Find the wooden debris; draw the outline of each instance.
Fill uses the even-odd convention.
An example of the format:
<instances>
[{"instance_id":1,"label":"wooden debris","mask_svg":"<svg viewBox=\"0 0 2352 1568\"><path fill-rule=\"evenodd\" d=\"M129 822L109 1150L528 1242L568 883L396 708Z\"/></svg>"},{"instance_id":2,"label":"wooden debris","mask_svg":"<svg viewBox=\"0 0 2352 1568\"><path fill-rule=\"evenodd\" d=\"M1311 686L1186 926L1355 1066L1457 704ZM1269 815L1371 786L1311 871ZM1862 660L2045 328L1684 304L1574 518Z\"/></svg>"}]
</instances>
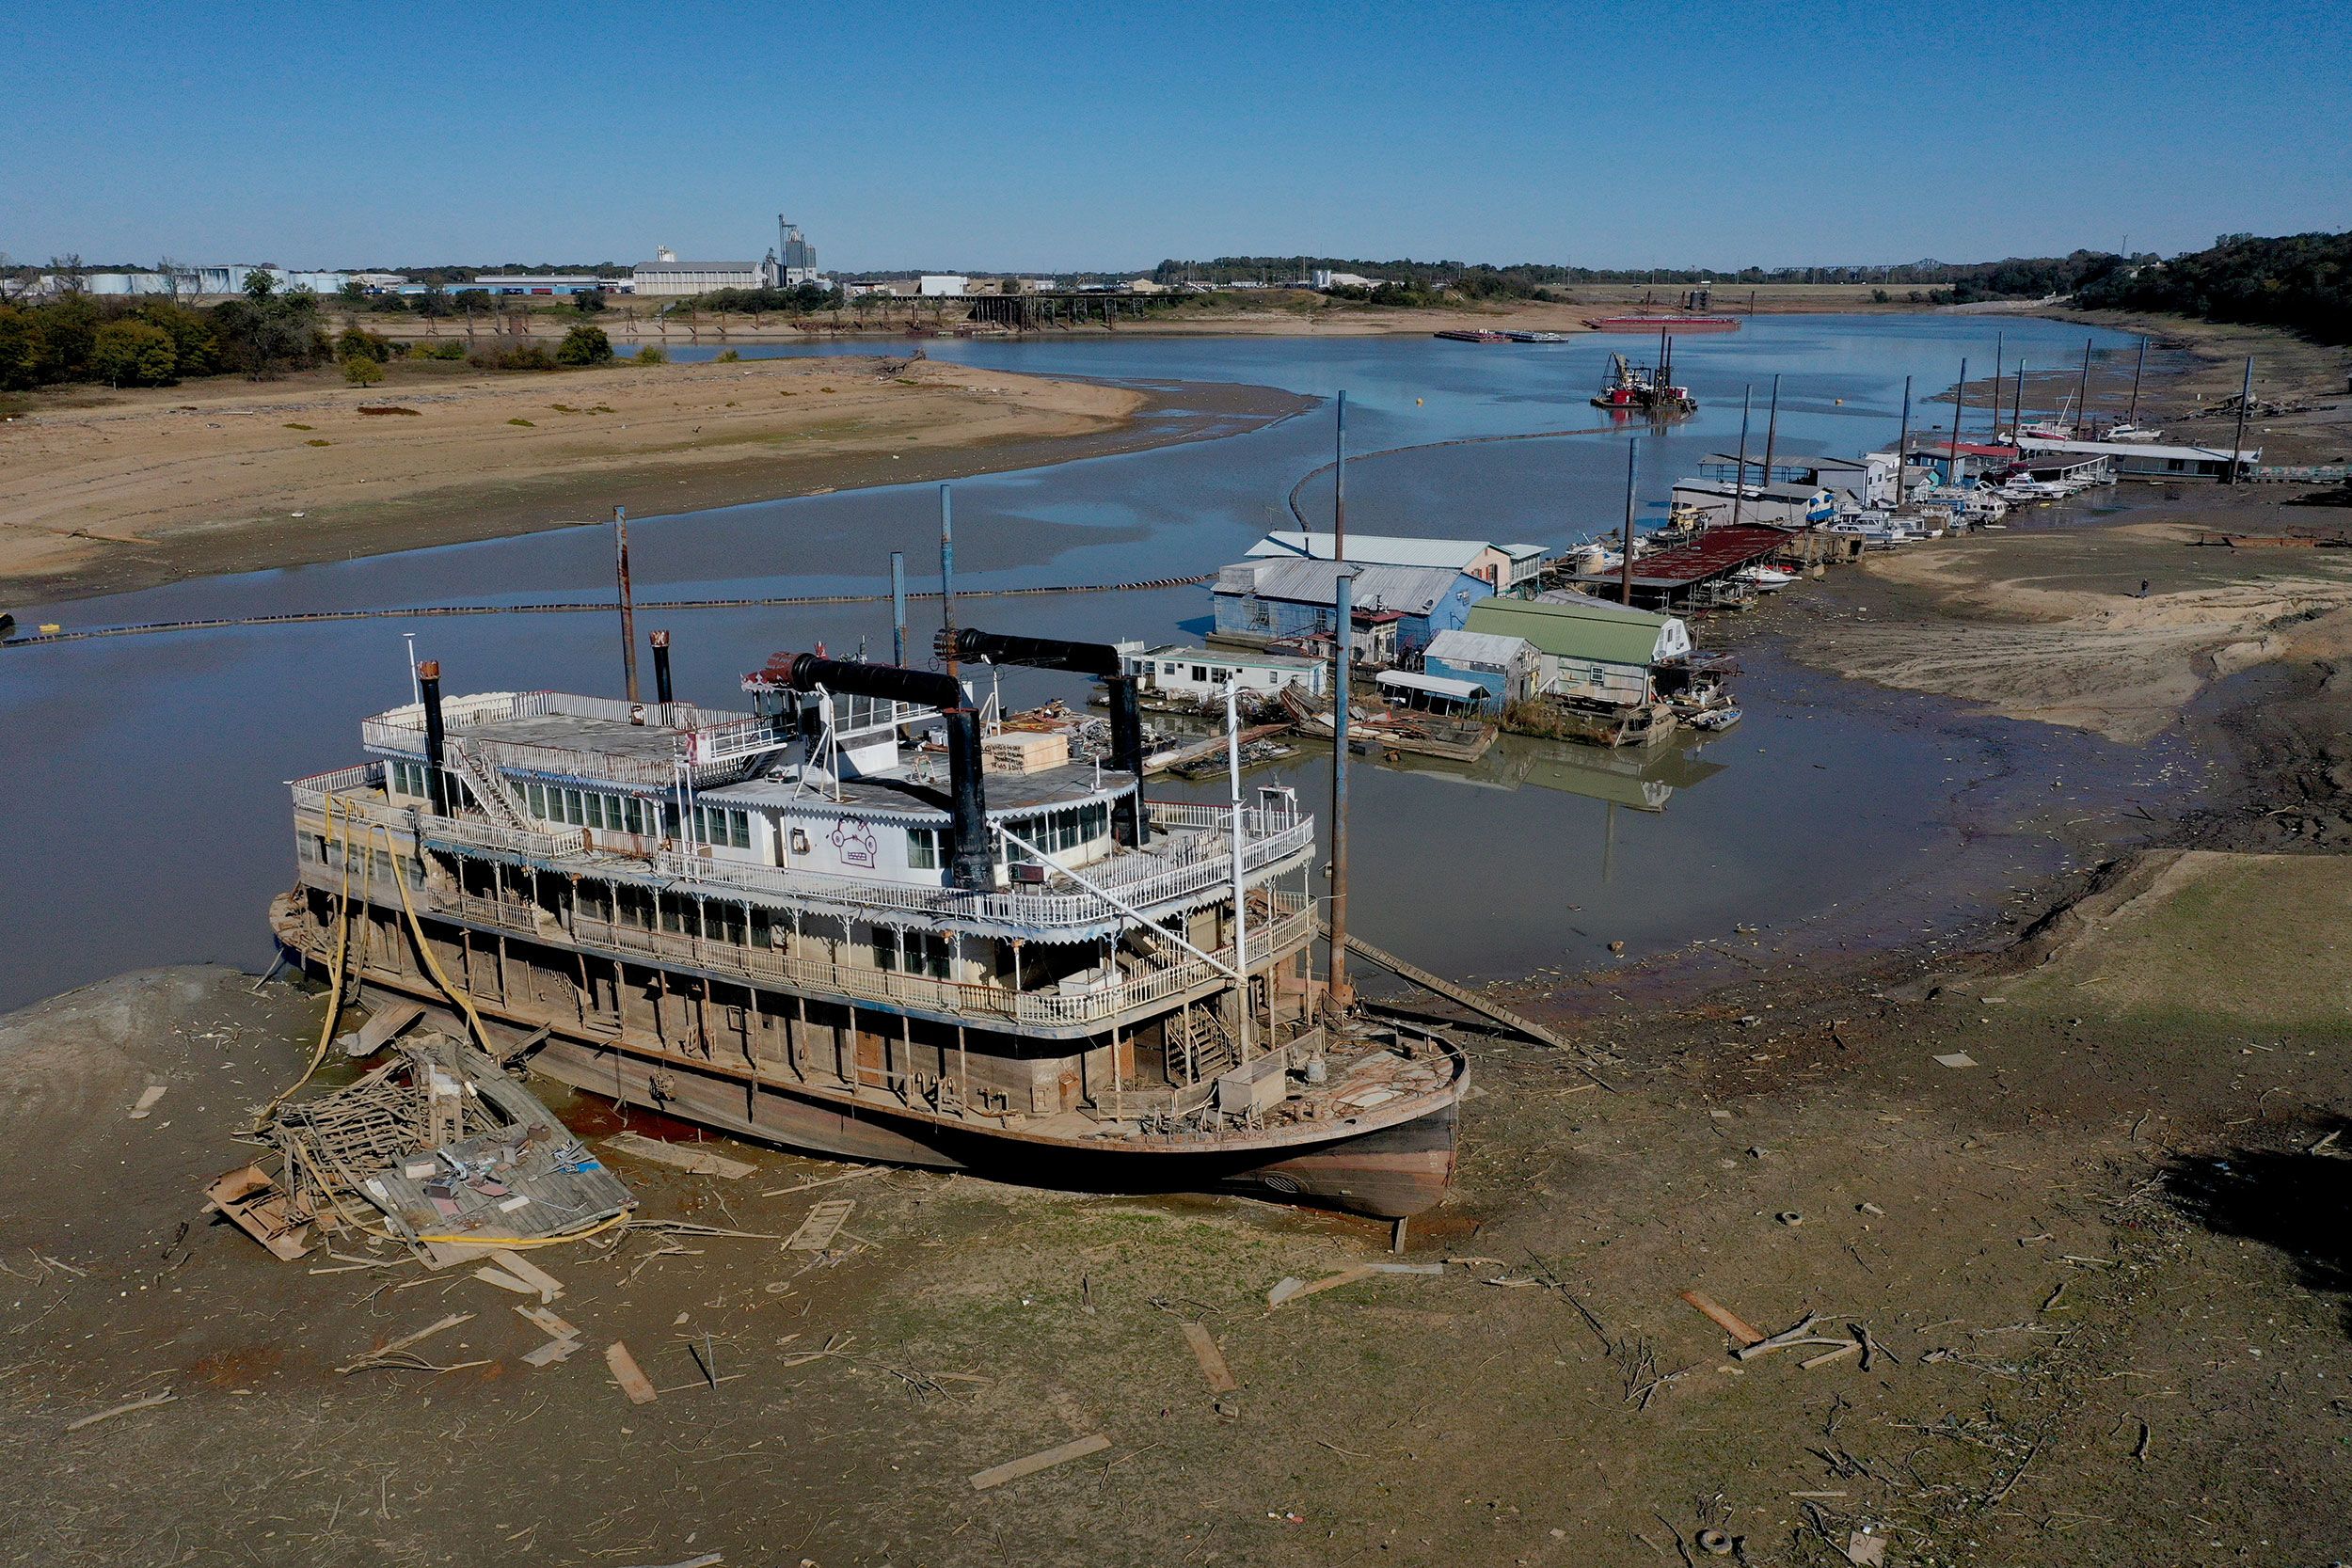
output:
<instances>
[{"instance_id":1,"label":"wooden debris","mask_svg":"<svg viewBox=\"0 0 2352 1568\"><path fill-rule=\"evenodd\" d=\"M787 1196L812 1189L857 1180L879 1174L887 1167L880 1166L866 1166L846 1173L803 1182L787 1187L764 1191L761 1196L769 1197Z\"/></svg>"},{"instance_id":2,"label":"wooden debris","mask_svg":"<svg viewBox=\"0 0 2352 1568\"><path fill-rule=\"evenodd\" d=\"M146 1119L151 1117L153 1108L167 1092L167 1085L151 1085L143 1090L135 1105L129 1113L129 1119Z\"/></svg>"},{"instance_id":3,"label":"wooden debris","mask_svg":"<svg viewBox=\"0 0 2352 1568\"><path fill-rule=\"evenodd\" d=\"M1716 1323L1742 1346L1753 1346L1764 1341L1765 1335L1707 1295L1694 1290L1687 1290L1678 1293L1679 1298Z\"/></svg>"},{"instance_id":4,"label":"wooden debris","mask_svg":"<svg viewBox=\"0 0 2352 1568\"><path fill-rule=\"evenodd\" d=\"M1858 1340L1843 1344L1833 1350L1807 1359L1800 1363L1801 1370L1809 1370L1841 1360L1848 1356L1862 1353L1865 1346Z\"/></svg>"},{"instance_id":5,"label":"wooden debris","mask_svg":"<svg viewBox=\"0 0 2352 1568\"><path fill-rule=\"evenodd\" d=\"M202 1189L213 1207L255 1239L281 1260L296 1260L312 1249L311 1224L307 1217L296 1219L286 1193L257 1165L247 1164L221 1174Z\"/></svg>"},{"instance_id":6,"label":"wooden debris","mask_svg":"<svg viewBox=\"0 0 2352 1568\"><path fill-rule=\"evenodd\" d=\"M785 1244L788 1249L820 1251L830 1245L855 1207L853 1199L827 1199L817 1203Z\"/></svg>"},{"instance_id":7,"label":"wooden debris","mask_svg":"<svg viewBox=\"0 0 2352 1568\"><path fill-rule=\"evenodd\" d=\"M563 1294L563 1287L559 1281L512 1249L494 1251L491 1256L495 1263L508 1275L519 1280L539 1294L543 1305L549 1303Z\"/></svg>"},{"instance_id":8,"label":"wooden debris","mask_svg":"<svg viewBox=\"0 0 2352 1568\"><path fill-rule=\"evenodd\" d=\"M1202 1323L1185 1321L1180 1327L1213 1393L1235 1392L1239 1386L1213 1336Z\"/></svg>"},{"instance_id":9,"label":"wooden debris","mask_svg":"<svg viewBox=\"0 0 2352 1568\"><path fill-rule=\"evenodd\" d=\"M72 1433L127 1414L170 1402L176 1400L176 1394L168 1389L160 1392L144 1396L79 1418L68 1424L63 1430L67 1433Z\"/></svg>"},{"instance_id":10,"label":"wooden debris","mask_svg":"<svg viewBox=\"0 0 2352 1568\"><path fill-rule=\"evenodd\" d=\"M1900 1358L1875 1339L1867 1325L1859 1323L1850 1323L1848 1326L1854 1336L1862 1350L1861 1370L1871 1370L1875 1359L1883 1355L1888 1361L1899 1364Z\"/></svg>"},{"instance_id":11,"label":"wooden debris","mask_svg":"<svg viewBox=\"0 0 2352 1568\"><path fill-rule=\"evenodd\" d=\"M470 1312L450 1314L421 1329L400 1337L375 1348L348 1365L337 1369L339 1373L348 1374L375 1363L382 1358L405 1350L448 1329L470 1321L475 1315Z\"/></svg>"},{"instance_id":12,"label":"wooden debris","mask_svg":"<svg viewBox=\"0 0 2352 1568\"><path fill-rule=\"evenodd\" d=\"M523 1294L539 1295L537 1288L522 1279L486 1264L474 1271L474 1277L501 1289Z\"/></svg>"},{"instance_id":13,"label":"wooden debris","mask_svg":"<svg viewBox=\"0 0 2352 1568\"><path fill-rule=\"evenodd\" d=\"M1948 1069L1972 1069L1980 1065L1965 1052L1936 1054L1933 1059L1939 1064Z\"/></svg>"},{"instance_id":14,"label":"wooden debris","mask_svg":"<svg viewBox=\"0 0 2352 1568\"><path fill-rule=\"evenodd\" d=\"M357 1031L338 1037L335 1043L349 1057L356 1059L372 1055L424 1016L425 1007L413 1002L390 1002L374 1009L365 1023Z\"/></svg>"},{"instance_id":15,"label":"wooden debris","mask_svg":"<svg viewBox=\"0 0 2352 1568\"><path fill-rule=\"evenodd\" d=\"M1843 1550L1846 1560L1856 1568L1879 1568L1884 1561L1888 1538L1862 1529L1851 1531Z\"/></svg>"},{"instance_id":16,"label":"wooden debris","mask_svg":"<svg viewBox=\"0 0 2352 1568\"><path fill-rule=\"evenodd\" d=\"M716 1551L709 1551L672 1564L657 1565L646 1565L646 1568L709 1568L723 1561L723 1553Z\"/></svg>"},{"instance_id":17,"label":"wooden debris","mask_svg":"<svg viewBox=\"0 0 2352 1568\"><path fill-rule=\"evenodd\" d=\"M583 1341L579 1338L551 1338L539 1347L523 1354L521 1358L526 1364L535 1368L542 1368L566 1360L582 1347Z\"/></svg>"},{"instance_id":18,"label":"wooden debris","mask_svg":"<svg viewBox=\"0 0 2352 1568\"><path fill-rule=\"evenodd\" d=\"M1097 1433L974 1474L970 1481L975 1490L986 1490L1102 1450L1111 1446L1111 1439Z\"/></svg>"},{"instance_id":19,"label":"wooden debris","mask_svg":"<svg viewBox=\"0 0 2352 1568\"><path fill-rule=\"evenodd\" d=\"M644 1374L624 1341L615 1340L607 1346L604 1356L614 1379L632 1404L651 1403L657 1397L656 1389Z\"/></svg>"},{"instance_id":20,"label":"wooden debris","mask_svg":"<svg viewBox=\"0 0 2352 1568\"><path fill-rule=\"evenodd\" d=\"M553 1338L578 1338L582 1337L581 1331L563 1318L541 1307L517 1306L514 1311Z\"/></svg>"},{"instance_id":21,"label":"wooden debris","mask_svg":"<svg viewBox=\"0 0 2352 1568\"><path fill-rule=\"evenodd\" d=\"M1311 1295L1372 1277L1378 1272L1374 1264L1356 1265L1310 1283L1295 1277L1287 1277L1280 1281L1268 1292L1267 1301L1270 1309Z\"/></svg>"},{"instance_id":22,"label":"wooden debris","mask_svg":"<svg viewBox=\"0 0 2352 1568\"><path fill-rule=\"evenodd\" d=\"M623 1132L607 1139L607 1147L644 1159L697 1174L736 1180L754 1173L757 1166L710 1151L697 1145L673 1144L633 1132Z\"/></svg>"},{"instance_id":23,"label":"wooden debris","mask_svg":"<svg viewBox=\"0 0 2352 1568\"><path fill-rule=\"evenodd\" d=\"M1788 1329L1737 1348L1733 1353L1736 1358L1745 1360L1779 1350L1809 1344L1861 1349L1859 1342L1819 1336L1811 1332L1821 1319L1809 1311L1800 1323Z\"/></svg>"}]
</instances>

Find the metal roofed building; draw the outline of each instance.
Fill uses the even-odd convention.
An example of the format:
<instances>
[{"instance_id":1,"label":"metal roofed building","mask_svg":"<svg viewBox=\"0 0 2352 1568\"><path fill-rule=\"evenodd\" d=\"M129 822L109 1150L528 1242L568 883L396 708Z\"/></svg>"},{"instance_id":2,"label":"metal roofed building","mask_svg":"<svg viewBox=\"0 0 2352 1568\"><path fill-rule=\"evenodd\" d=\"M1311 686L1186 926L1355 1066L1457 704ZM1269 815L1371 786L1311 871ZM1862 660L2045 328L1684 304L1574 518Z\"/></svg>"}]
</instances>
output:
<instances>
[{"instance_id":1,"label":"metal roofed building","mask_svg":"<svg viewBox=\"0 0 2352 1568\"><path fill-rule=\"evenodd\" d=\"M633 292L640 295L665 296L693 295L723 289L757 289L774 286L776 275L772 261L682 261L666 247L660 249L656 261L636 264L632 270Z\"/></svg>"},{"instance_id":2,"label":"metal roofed building","mask_svg":"<svg viewBox=\"0 0 2352 1568\"><path fill-rule=\"evenodd\" d=\"M1537 653L1524 637L1464 629L1447 629L1434 637L1423 654L1423 669L1431 674L1473 682L1483 689L1497 707L1523 700L1534 694L1537 674Z\"/></svg>"},{"instance_id":3,"label":"metal roofed building","mask_svg":"<svg viewBox=\"0 0 2352 1568\"><path fill-rule=\"evenodd\" d=\"M1796 529L1835 519L1837 509L1836 494L1823 484L1774 483L1747 484L1739 510L1741 524L1756 523ZM1675 481L1671 496L1675 505L1693 508L1708 525L1729 523L1734 508L1735 487L1730 481L1694 478Z\"/></svg>"},{"instance_id":4,"label":"metal roofed building","mask_svg":"<svg viewBox=\"0 0 2352 1568\"><path fill-rule=\"evenodd\" d=\"M1399 616L1397 652L1400 658L1418 655L1440 630L1462 627L1473 605L1493 595L1493 586L1482 578L1452 567L1343 563L1322 559L1252 559L1221 568L1213 591L1216 638L1259 642L1332 630L1336 624L1337 578L1343 568L1355 572L1351 604L1357 615L1388 611Z\"/></svg>"},{"instance_id":5,"label":"metal roofed building","mask_svg":"<svg viewBox=\"0 0 2352 1568\"><path fill-rule=\"evenodd\" d=\"M1485 579L1497 594L1533 593L1550 552L1544 546L1530 544L1498 544L1478 540L1402 536L1350 534L1346 541L1347 560L1358 564L1449 568ZM1252 559L1331 559L1337 551L1333 533L1317 531L1277 531L1266 535L1248 552Z\"/></svg>"},{"instance_id":6,"label":"metal roofed building","mask_svg":"<svg viewBox=\"0 0 2352 1568\"><path fill-rule=\"evenodd\" d=\"M1137 677L1144 689L1166 696L1203 700L1219 698L1226 685L1237 683L1242 689L1261 696L1275 696L1294 685L1319 698L1327 689L1327 665L1320 660L1266 653L1220 652L1182 644L1167 644L1121 654L1128 672Z\"/></svg>"},{"instance_id":7,"label":"metal roofed building","mask_svg":"<svg viewBox=\"0 0 2352 1568\"><path fill-rule=\"evenodd\" d=\"M1714 583L1745 566L1789 548L1793 535L1780 527L1745 524L1708 527L1692 543L1635 558L1631 585L1634 596L1642 608L1661 610L1691 603L1702 586ZM1619 569L1581 575L1581 580L1600 592L1616 593L1623 580Z\"/></svg>"},{"instance_id":8,"label":"metal roofed building","mask_svg":"<svg viewBox=\"0 0 2352 1568\"><path fill-rule=\"evenodd\" d=\"M2183 445L2119 443L2052 440L2026 437L2018 444L2026 453L2079 453L2109 459L2117 478L2164 482L2196 479L2222 480L2230 477L2233 467L2242 475L2249 472L2261 458L2261 448L2228 451Z\"/></svg>"},{"instance_id":9,"label":"metal roofed building","mask_svg":"<svg viewBox=\"0 0 2352 1568\"><path fill-rule=\"evenodd\" d=\"M1650 672L1657 664L1688 657L1692 649L1687 625L1677 618L1572 594L1560 594L1534 601L1488 600L1472 610L1468 629L1473 633L1524 640L1535 652L1536 691L1627 706L1650 701L1654 693Z\"/></svg>"}]
</instances>

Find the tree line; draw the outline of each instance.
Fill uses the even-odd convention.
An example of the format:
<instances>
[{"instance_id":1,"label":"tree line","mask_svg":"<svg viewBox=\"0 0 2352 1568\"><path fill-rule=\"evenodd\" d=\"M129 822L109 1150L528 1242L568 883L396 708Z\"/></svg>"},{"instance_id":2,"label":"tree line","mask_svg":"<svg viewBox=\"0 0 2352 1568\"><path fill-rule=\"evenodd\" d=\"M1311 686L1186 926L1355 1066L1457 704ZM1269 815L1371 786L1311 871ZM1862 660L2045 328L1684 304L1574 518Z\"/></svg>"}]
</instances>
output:
<instances>
[{"instance_id":1,"label":"tree line","mask_svg":"<svg viewBox=\"0 0 2352 1568\"><path fill-rule=\"evenodd\" d=\"M2314 232L2285 236L2223 235L2208 249L2114 271L2083 287L2074 297L2084 307L2153 310L2216 321L2282 327L2331 344L2352 343L2352 230L2339 233Z\"/></svg>"},{"instance_id":2,"label":"tree line","mask_svg":"<svg viewBox=\"0 0 2352 1568\"><path fill-rule=\"evenodd\" d=\"M270 275L256 273L244 297L207 308L191 308L167 298L102 299L73 291L41 301L0 304L0 390L24 390L56 383L96 381L118 387L167 385L190 377L238 373L257 378L326 363L334 355L313 295L305 291L278 291Z\"/></svg>"}]
</instances>

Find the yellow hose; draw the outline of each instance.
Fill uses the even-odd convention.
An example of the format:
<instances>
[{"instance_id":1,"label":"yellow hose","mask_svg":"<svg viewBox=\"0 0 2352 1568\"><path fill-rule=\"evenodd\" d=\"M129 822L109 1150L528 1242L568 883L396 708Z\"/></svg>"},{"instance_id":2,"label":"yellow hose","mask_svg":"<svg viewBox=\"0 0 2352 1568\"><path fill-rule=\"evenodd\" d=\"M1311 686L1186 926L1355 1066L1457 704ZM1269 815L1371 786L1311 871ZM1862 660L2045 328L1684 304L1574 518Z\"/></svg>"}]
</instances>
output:
<instances>
[{"instance_id":1,"label":"yellow hose","mask_svg":"<svg viewBox=\"0 0 2352 1568\"><path fill-rule=\"evenodd\" d=\"M393 879L423 963L445 995L462 1010L472 1029L476 1044L493 1056L485 1026L469 995L451 983L434 955L407 891L406 880L399 866L400 855L389 827L378 827L371 831L382 832L389 855L393 863Z\"/></svg>"},{"instance_id":2,"label":"yellow hose","mask_svg":"<svg viewBox=\"0 0 2352 1568\"><path fill-rule=\"evenodd\" d=\"M310 1081L324 1061L342 1006L346 957L349 949L351 855L350 813L347 807L341 820L342 878L338 896L338 930L331 968L330 998L314 1053L300 1077L277 1094L259 1113L253 1125L258 1130L278 1108ZM337 832L336 797L328 794L325 799L322 840L326 840Z\"/></svg>"}]
</instances>

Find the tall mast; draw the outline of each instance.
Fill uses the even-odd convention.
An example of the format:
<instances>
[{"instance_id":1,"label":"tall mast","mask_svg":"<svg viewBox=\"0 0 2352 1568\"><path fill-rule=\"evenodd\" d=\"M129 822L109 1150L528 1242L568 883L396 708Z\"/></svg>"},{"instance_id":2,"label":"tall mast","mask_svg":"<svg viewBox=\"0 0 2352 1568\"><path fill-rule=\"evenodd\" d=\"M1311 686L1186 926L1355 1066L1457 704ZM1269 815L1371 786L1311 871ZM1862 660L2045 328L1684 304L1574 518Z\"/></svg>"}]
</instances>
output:
<instances>
[{"instance_id":1,"label":"tall mast","mask_svg":"<svg viewBox=\"0 0 2352 1568\"><path fill-rule=\"evenodd\" d=\"M2086 338L2075 409L2076 430L2078 436L2088 430L2088 379L2092 351L2092 339Z\"/></svg>"},{"instance_id":2,"label":"tall mast","mask_svg":"<svg viewBox=\"0 0 2352 1568\"><path fill-rule=\"evenodd\" d=\"M1337 395L1335 420L1335 490L1333 522L1334 545L1334 560L1345 562L1344 431L1346 394L1343 388Z\"/></svg>"},{"instance_id":3,"label":"tall mast","mask_svg":"<svg viewBox=\"0 0 2352 1568\"><path fill-rule=\"evenodd\" d=\"M2143 335L2139 342L2126 422L2136 424L2137 405L2140 388L2141 377L2144 368L2147 344L2147 338Z\"/></svg>"},{"instance_id":4,"label":"tall mast","mask_svg":"<svg viewBox=\"0 0 2352 1568\"><path fill-rule=\"evenodd\" d=\"M1347 779L1350 689L1348 677L1352 660L1352 591L1355 570L1342 562L1335 576L1336 633L1335 640L1334 745L1332 781L1331 860L1328 921L1329 975L1326 996L1327 1010L1335 1022L1353 1006L1353 989L1347 974L1348 822L1347 808Z\"/></svg>"},{"instance_id":5,"label":"tall mast","mask_svg":"<svg viewBox=\"0 0 2352 1568\"><path fill-rule=\"evenodd\" d=\"M1992 381L1993 404L1990 441L1998 442L2000 427L2000 407L2005 332L1996 332L1995 364Z\"/></svg>"},{"instance_id":6,"label":"tall mast","mask_svg":"<svg viewBox=\"0 0 2352 1568\"><path fill-rule=\"evenodd\" d=\"M1960 444L1967 381L1967 361L1964 356L1961 362L1959 382L1955 389L1955 412L1949 457L1948 483L1957 488L1962 482Z\"/></svg>"},{"instance_id":7,"label":"tall mast","mask_svg":"<svg viewBox=\"0 0 2352 1568\"><path fill-rule=\"evenodd\" d=\"M2253 356L2249 356L2246 361L2242 391L2231 454L2230 482L2233 485L2242 482L2241 467L2245 431L2250 405L2254 361Z\"/></svg>"},{"instance_id":8,"label":"tall mast","mask_svg":"<svg viewBox=\"0 0 2352 1568\"><path fill-rule=\"evenodd\" d=\"M1731 521L1733 526L1738 526L1740 518L1744 491L1753 387L1751 383L1743 387L1742 417L1738 454L1733 510Z\"/></svg>"},{"instance_id":9,"label":"tall mast","mask_svg":"<svg viewBox=\"0 0 2352 1568\"><path fill-rule=\"evenodd\" d=\"M1635 536L1635 469L1639 437L1629 437L1628 463L1624 514L1620 585L1621 604L1631 605Z\"/></svg>"},{"instance_id":10,"label":"tall mast","mask_svg":"<svg viewBox=\"0 0 2352 1568\"><path fill-rule=\"evenodd\" d=\"M1913 378L1906 375L1904 386L1901 419L1898 441L1895 481L1895 510L1899 512L1904 504L1908 437L1908 429L1911 408Z\"/></svg>"}]
</instances>

